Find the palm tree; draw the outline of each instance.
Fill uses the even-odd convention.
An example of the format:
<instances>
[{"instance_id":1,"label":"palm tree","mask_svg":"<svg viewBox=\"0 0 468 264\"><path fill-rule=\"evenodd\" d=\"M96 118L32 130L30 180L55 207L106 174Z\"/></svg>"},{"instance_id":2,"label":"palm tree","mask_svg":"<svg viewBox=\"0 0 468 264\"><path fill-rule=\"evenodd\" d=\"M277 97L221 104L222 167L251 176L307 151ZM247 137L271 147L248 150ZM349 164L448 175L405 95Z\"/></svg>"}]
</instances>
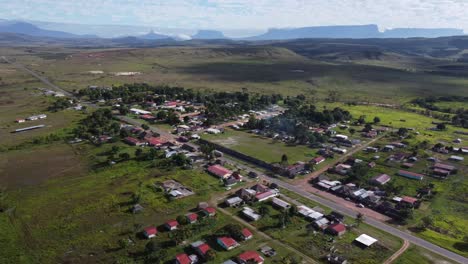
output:
<instances>
[{"instance_id":1,"label":"palm tree","mask_svg":"<svg viewBox=\"0 0 468 264\"><path fill-rule=\"evenodd\" d=\"M358 226L363 222L365 217L364 216L362 213L358 213L356 216L355 222L356 226Z\"/></svg>"}]
</instances>

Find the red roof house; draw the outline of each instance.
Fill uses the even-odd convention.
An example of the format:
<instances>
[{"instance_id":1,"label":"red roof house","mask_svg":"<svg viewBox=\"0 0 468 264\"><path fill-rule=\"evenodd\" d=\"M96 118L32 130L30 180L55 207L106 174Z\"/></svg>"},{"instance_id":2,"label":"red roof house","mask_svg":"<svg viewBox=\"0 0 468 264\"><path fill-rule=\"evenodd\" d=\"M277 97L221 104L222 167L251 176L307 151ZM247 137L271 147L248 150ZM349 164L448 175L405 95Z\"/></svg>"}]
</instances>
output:
<instances>
[{"instance_id":1,"label":"red roof house","mask_svg":"<svg viewBox=\"0 0 468 264\"><path fill-rule=\"evenodd\" d=\"M209 167L208 168L208 172L218 177L223 179L229 177L232 173L233 172L223 166L217 165L213 165Z\"/></svg>"},{"instance_id":2,"label":"red roof house","mask_svg":"<svg viewBox=\"0 0 468 264\"><path fill-rule=\"evenodd\" d=\"M403 196L401 202L404 203L414 206L418 201L418 199L413 197L407 196Z\"/></svg>"},{"instance_id":3,"label":"red roof house","mask_svg":"<svg viewBox=\"0 0 468 264\"><path fill-rule=\"evenodd\" d=\"M190 213L186 215L187 219L190 224L197 222L198 216L196 213Z\"/></svg>"},{"instance_id":4,"label":"red roof house","mask_svg":"<svg viewBox=\"0 0 468 264\"><path fill-rule=\"evenodd\" d=\"M327 227L326 231L331 234L334 235L340 236L344 234L346 231L346 226L344 224L340 223L335 223L337 224L333 224Z\"/></svg>"},{"instance_id":5,"label":"red roof house","mask_svg":"<svg viewBox=\"0 0 468 264\"><path fill-rule=\"evenodd\" d=\"M258 252L254 251L246 251L238 256L238 259L241 264L252 263L262 264L264 263L264 259L262 258Z\"/></svg>"},{"instance_id":6,"label":"red roof house","mask_svg":"<svg viewBox=\"0 0 468 264\"><path fill-rule=\"evenodd\" d=\"M311 162L314 164L319 164L323 162L324 160L325 162L325 158L322 156L317 156L319 157L315 157L314 160L313 158Z\"/></svg>"},{"instance_id":7,"label":"red roof house","mask_svg":"<svg viewBox=\"0 0 468 264\"><path fill-rule=\"evenodd\" d=\"M245 228L243 229L242 230L242 238L243 236L244 240L248 240L252 238L253 236L252 232L249 229Z\"/></svg>"},{"instance_id":8,"label":"red roof house","mask_svg":"<svg viewBox=\"0 0 468 264\"><path fill-rule=\"evenodd\" d=\"M126 137L124 140L127 144L136 146L141 145L141 143L138 139L131 137Z\"/></svg>"},{"instance_id":9,"label":"red roof house","mask_svg":"<svg viewBox=\"0 0 468 264\"><path fill-rule=\"evenodd\" d=\"M192 264L192 262L187 254L183 253L177 255L175 261L176 259L175 263L178 264Z\"/></svg>"},{"instance_id":10,"label":"red roof house","mask_svg":"<svg viewBox=\"0 0 468 264\"><path fill-rule=\"evenodd\" d=\"M151 227L146 227L144 230L143 235L144 233L145 237L149 239L155 237L157 233L157 228L153 226L149 226Z\"/></svg>"},{"instance_id":11,"label":"red roof house","mask_svg":"<svg viewBox=\"0 0 468 264\"><path fill-rule=\"evenodd\" d=\"M230 237L220 237L218 238L217 239L217 243L226 250L228 250L228 251L235 248L236 247L240 245L237 242L237 241Z\"/></svg>"},{"instance_id":12,"label":"red roof house","mask_svg":"<svg viewBox=\"0 0 468 264\"><path fill-rule=\"evenodd\" d=\"M153 116L148 114L143 114L145 115L140 115L140 118L144 120L152 120L157 119Z\"/></svg>"},{"instance_id":13,"label":"red roof house","mask_svg":"<svg viewBox=\"0 0 468 264\"><path fill-rule=\"evenodd\" d=\"M198 254L204 257L206 253L210 250L211 250L211 248L208 244L204 243L200 245L194 250L196 250Z\"/></svg>"},{"instance_id":14,"label":"red roof house","mask_svg":"<svg viewBox=\"0 0 468 264\"><path fill-rule=\"evenodd\" d=\"M172 220L167 221L164 225L166 228L167 229L170 231L177 229L177 228L179 224L177 221L172 219Z\"/></svg>"},{"instance_id":15,"label":"red roof house","mask_svg":"<svg viewBox=\"0 0 468 264\"><path fill-rule=\"evenodd\" d=\"M215 216L216 214L216 209L212 207L209 207L205 208L202 210L204 214L205 213L208 216Z\"/></svg>"},{"instance_id":16,"label":"red roof house","mask_svg":"<svg viewBox=\"0 0 468 264\"><path fill-rule=\"evenodd\" d=\"M153 137L146 139L147 143L151 146L160 146L164 144L165 142L160 138Z\"/></svg>"}]
</instances>

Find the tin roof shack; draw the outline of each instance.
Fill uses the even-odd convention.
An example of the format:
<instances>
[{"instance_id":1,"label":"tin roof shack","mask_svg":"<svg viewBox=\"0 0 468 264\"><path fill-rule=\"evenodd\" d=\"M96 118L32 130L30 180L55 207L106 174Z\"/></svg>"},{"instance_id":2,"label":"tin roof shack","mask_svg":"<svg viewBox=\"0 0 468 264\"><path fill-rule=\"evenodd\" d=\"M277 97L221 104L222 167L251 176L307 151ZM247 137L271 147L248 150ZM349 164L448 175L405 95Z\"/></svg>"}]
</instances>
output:
<instances>
[{"instance_id":1,"label":"tin roof shack","mask_svg":"<svg viewBox=\"0 0 468 264\"><path fill-rule=\"evenodd\" d=\"M420 204L420 201L416 198L408 196L403 196L399 204L402 206L412 208L418 208Z\"/></svg>"},{"instance_id":2,"label":"tin roof shack","mask_svg":"<svg viewBox=\"0 0 468 264\"><path fill-rule=\"evenodd\" d=\"M276 197L272 199L272 205L275 207L284 211L285 211L292 207L291 206L290 204Z\"/></svg>"},{"instance_id":3,"label":"tin roof shack","mask_svg":"<svg viewBox=\"0 0 468 264\"><path fill-rule=\"evenodd\" d=\"M287 166L283 171L283 174L288 177L293 178L297 175L304 171L306 168L306 164L303 162L302 162L295 163L297 164Z\"/></svg>"},{"instance_id":4,"label":"tin roof shack","mask_svg":"<svg viewBox=\"0 0 468 264\"><path fill-rule=\"evenodd\" d=\"M374 185L384 185L390 181L391 179L392 178L388 175L386 174L383 174L376 176L371 179L370 178L370 183Z\"/></svg>"},{"instance_id":5,"label":"tin roof shack","mask_svg":"<svg viewBox=\"0 0 468 264\"><path fill-rule=\"evenodd\" d=\"M360 236L355 239L355 242L362 246L366 248L369 247L378 241L378 240L370 236L365 234L361 234Z\"/></svg>"},{"instance_id":6,"label":"tin roof shack","mask_svg":"<svg viewBox=\"0 0 468 264\"><path fill-rule=\"evenodd\" d=\"M422 180L424 177L424 175L407 171L403 170L399 170L398 173L399 176L402 176L411 179L418 180Z\"/></svg>"},{"instance_id":7,"label":"tin roof shack","mask_svg":"<svg viewBox=\"0 0 468 264\"><path fill-rule=\"evenodd\" d=\"M433 174L442 178L445 178L452 174L456 174L457 172L457 168L454 166L444 164L440 163L435 163L433 167Z\"/></svg>"},{"instance_id":8,"label":"tin roof shack","mask_svg":"<svg viewBox=\"0 0 468 264\"><path fill-rule=\"evenodd\" d=\"M336 223L331 225L326 228L326 232L330 234L335 236L339 236L343 235L346 231L346 226L344 224L340 223Z\"/></svg>"}]
</instances>

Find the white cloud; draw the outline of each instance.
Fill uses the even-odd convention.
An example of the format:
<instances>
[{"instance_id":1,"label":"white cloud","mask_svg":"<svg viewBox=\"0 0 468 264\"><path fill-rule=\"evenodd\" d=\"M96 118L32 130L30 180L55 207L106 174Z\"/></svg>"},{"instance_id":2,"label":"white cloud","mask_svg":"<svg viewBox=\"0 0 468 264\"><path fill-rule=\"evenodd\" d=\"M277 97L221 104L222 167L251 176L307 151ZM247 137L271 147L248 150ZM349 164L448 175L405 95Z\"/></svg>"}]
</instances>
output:
<instances>
[{"instance_id":1,"label":"white cloud","mask_svg":"<svg viewBox=\"0 0 468 264\"><path fill-rule=\"evenodd\" d=\"M468 17L465 13L468 9L468 1L462 0L170 0L164 1L156 0L16 0L0 0L0 17L4 18L29 19L92 24L131 24L163 27L198 28L252 28L293 27L323 25L367 24L374 23L384 28L405 27L452 27L463 28L468 31Z\"/></svg>"}]
</instances>

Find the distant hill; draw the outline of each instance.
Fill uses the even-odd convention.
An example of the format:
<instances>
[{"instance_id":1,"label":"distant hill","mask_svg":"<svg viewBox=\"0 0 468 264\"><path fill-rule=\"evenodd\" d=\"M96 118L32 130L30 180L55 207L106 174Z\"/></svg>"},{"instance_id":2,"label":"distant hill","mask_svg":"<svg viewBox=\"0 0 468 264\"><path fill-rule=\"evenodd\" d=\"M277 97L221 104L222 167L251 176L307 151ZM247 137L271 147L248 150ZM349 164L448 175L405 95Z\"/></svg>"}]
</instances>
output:
<instances>
[{"instance_id":1,"label":"distant hill","mask_svg":"<svg viewBox=\"0 0 468 264\"><path fill-rule=\"evenodd\" d=\"M192 36L192 39L224 39L226 38L222 32L221 31L211 30L199 30L196 34Z\"/></svg>"},{"instance_id":2,"label":"distant hill","mask_svg":"<svg viewBox=\"0 0 468 264\"><path fill-rule=\"evenodd\" d=\"M266 33L261 35L248 38L248 40L286 40L290 39L313 38L374 38L378 37L380 33L378 29L377 25L358 25L356 26L327 26L309 27L286 29L270 29Z\"/></svg>"},{"instance_id":3,"label":"distant hill","mask_svg":"<svg viewBox=\"0 0 468 264\"><path fill-rule=\"evenodd\" d=\"M24 22L20 22L10 21L2 20L4 21L0 21L0 32L5 33L11 33L27 35L32 36L42 37L63 38L91 38L96 36L86 35L77 35L65 32L60 31L46 30L40 28L32 24Z\"/></svg>"},{"instance_id":4,"label":"distant hill","mask_svg":"<svg viewBox=\"0 0 468 264\"><path fill-rule=\"evenodd\" d=\"M144 35L141 35L137 37L141 39L152 40L157 40L166 39L170 39L171 37L167 35L155 33L152 29L150 32Z\"/></svg>"},{"instance_id":5,"label":"distant hill","mask_svg":"<svg viewBox=\"0 0 468 264\"><path fill-rule=\"evenodd\" d=\"M407 38L418 37L431 38L451 36L459 36L464 35L464 31L460 29L450 28L436 28L432 29L418 28L394 28L396 29L385 30L381 37L388 38Z\"/></svg>"},{"instance_id":6,"label":"distant hill","mask_svg":"<svg viewBox=\"0 0 468 264\"><path fill-rule=\"evenodd\" d=\"M352 39L375 38L409 38L416 37L431 38L453 36L459 36L464 34L463 30L451 28L435 28L431 29L415 28L399 28L387 30L381 33L376 25L356 25L354 26L327 26L309 27L286 29L271 29L267 32L261 35L248 38L246 40L281 40L302 39L313 38Z\"/></svg>"}]
</instances>

